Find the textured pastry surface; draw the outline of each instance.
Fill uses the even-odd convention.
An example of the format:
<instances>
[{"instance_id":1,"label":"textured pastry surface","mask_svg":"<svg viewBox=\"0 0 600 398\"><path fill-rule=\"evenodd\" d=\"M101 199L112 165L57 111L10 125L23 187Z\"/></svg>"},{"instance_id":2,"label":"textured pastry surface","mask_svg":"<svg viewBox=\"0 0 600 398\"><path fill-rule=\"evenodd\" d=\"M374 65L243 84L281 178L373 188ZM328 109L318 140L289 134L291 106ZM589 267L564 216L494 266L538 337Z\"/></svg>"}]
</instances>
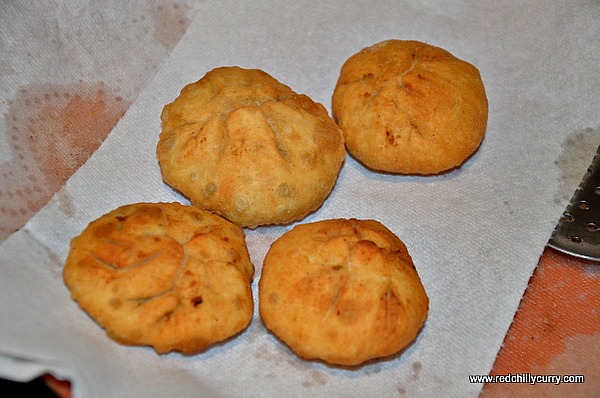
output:
<instances>
[{"instance_id":1,"label":"textured pastry surface","mask_svg":"<svg viewBox=\"0 0 600 398\"><path fill-rule=\"evenodd\" d=\"M334 365L355 366L370 360L396 354L413 341L427 318L429 301L409 253L401 240L382 224L373 220L337 219L298 225L275 241L266 255L259 284L259 310L261 318L267 327L299 356L307 360L318 359Z\"/></svg>"},{"instance_id":2,"label":"textured pastry surface","mask_svg":"<svg viewBox=\"0 0 600 398\"><path fill-rule=\"evenodd\" d=\"M185 86L174 102L165 106L162 115L162 130L157 148L157 154L164 181L189 198L192 203L213 211L241 226L253 228L259 225L289 223L300 219L320 207L334 186L346 153L341 131L322 105L311 100L308 96L299 94L261 70L235 67L220 67L210 71L198 81Z\"/></svg>"},{"instance_id":3,"label":"textured pastry surface","mask_svg":"<svg viewBox=\"0 0 600 398\"><path fill-rule=\"evenodd\" d=\"M380 171L404 174L435 174L457 168L478 149L484 137L487 124L488 104L484 86L478 69L469 63L457 58L444 49L416 41L388 40L364 49L349 58L342 67L332 100L332 110L334 118L343 130L346 147L351 154L369 168Z\"/></svg>"},{"instance_id":4,"label":"textured pastry surface","mask_svg":"<svg viewBox=\"0 0 600 398\"><path fill-rule=\"evenodd\" d=\"M73 298L106 332L113 340L126 345L149 345L161 354L173 351L190 354L201 352L214 343L228 339L244 329L251 321L253 310L251 283L254 272L241 228L226 220L205 210L176 203L138 203L120 207L91 222L72 242L63 271L64 280Z\"/></svg>"}]
</instances>

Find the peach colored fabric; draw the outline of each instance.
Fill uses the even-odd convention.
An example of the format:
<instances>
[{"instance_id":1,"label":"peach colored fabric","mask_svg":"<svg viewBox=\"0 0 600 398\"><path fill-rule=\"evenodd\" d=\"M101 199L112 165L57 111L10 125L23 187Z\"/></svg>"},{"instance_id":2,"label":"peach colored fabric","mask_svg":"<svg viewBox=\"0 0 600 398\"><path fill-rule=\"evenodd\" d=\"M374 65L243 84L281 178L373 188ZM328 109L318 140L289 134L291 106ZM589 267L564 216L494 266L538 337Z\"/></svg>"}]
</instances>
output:
<instances>
[{"instance_id":1,"label":"peach colored fabric","mask_svg":"<svg viewBox=\"0 0 600 398\"><path fill-rule=\"evenodd\" d=\"M516 383L506 384L488 383L484 387L480 398L498 398L524 396L563 397L600 397L600 321L600 264L572 257L547 247L529 283L529 287L526 291L494 365L491 375L526 373L534 375L584 375L586 382L577 384L538 384Z\"/></svg>"}]
</instances>

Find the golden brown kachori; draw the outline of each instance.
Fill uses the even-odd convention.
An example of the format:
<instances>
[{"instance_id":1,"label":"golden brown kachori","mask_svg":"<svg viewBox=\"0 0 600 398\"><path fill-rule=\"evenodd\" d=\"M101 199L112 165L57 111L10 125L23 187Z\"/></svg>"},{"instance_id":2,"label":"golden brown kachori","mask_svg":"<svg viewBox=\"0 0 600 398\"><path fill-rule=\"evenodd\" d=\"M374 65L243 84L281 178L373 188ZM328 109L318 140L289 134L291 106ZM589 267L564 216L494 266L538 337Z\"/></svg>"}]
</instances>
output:
<instances>
[{"instance_id":1,"label":"golden brown kachori","mask_svg":"<svg viewBox=\"0 0 600 398\"><path fill-rule=\"evenodd\" d=\"M161 354L173 351L189 354L201 352L213 344L228 339L244 329L250 323L253 313L253 302L251 284L254 272L246 246L244 233L240 227L210 212L198 208L177 203L137 203L120 207L94 220L72 241L63 271L63 277L73 299L105 330L109 337L124 345L149 345Z\"/></svg>"},{"instance_id":2,"label":"golden brown kachori","mask_svg":"<svg viewBox=\"0 0 600 398\"><path fill-rule=\"evenodd\" d=\"M309 360L321 360L333 365L356 366L373 359L395 355L414 340L425 321L428 311L428 298L406 247L401 240L382 224L374 220L334 219L298 225L284 234L273 243L265 258L259 283L259 313L266 327L302 358Z\"/></svg>"},{"instance_id":3,"label":"golden brown kachori","mask_svg":"<svg viewBox=\"0 0 600 398\"><path fill-rule=\"evenodd\" d=\"M484 137L487 124L488 104L485 89L478 69L471 64L456 57L444 49L417 41L387 40L363 49L349 58L342 66L332 99L332 110L334 118L342 129L348 151L368 168L391 173L429 175L444 172L460 166L478 149Z\"/></svg>"},{"instance_id":4,"label":"golden brown kachori","mask_svg":"<svg viewBox=\"0 0 600 398\"><path fill-rule=\"evenodd\" d=\"M157 147L157 155L164 181L190 199L192 203L217 213L244 228L270 224L286 224L300 219L320 207L334 186L346 153L341 131L322 105L315 102L305 95L298 94L262 70L227 66L211 70L197 82L187 85L173 102L165 106L162 115L162 130Z\"/></svg>"}]
</instances>

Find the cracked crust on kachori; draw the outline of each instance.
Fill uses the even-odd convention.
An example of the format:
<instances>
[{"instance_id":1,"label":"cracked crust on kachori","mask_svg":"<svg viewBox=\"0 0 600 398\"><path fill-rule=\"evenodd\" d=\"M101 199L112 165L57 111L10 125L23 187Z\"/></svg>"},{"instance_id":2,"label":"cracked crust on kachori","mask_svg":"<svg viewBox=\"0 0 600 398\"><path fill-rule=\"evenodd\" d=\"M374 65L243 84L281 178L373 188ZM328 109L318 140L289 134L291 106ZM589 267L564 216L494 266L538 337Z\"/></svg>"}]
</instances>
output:
<instances>
[{"instance_id":1,"label":"cracked crust on kachori","mask_svg":"<svg viewBox=\"0 0 600 398\"><path fill-rule=\"evenodd\" d=\"M298 225L275 241L265 258L259 283L259 313L266 327L302 358L309 360L321 360L333 365L356 366L370 360L395 355L414 340L427 318L429 301L409 253L401 240L382 224L374 220L334 219Z\"/></svg>"},{"instance_id":2,"label":"cracked crust on kachori","mask_svg":"<svg viewBox=\"0 0 600 398\"><path fill-rule=\"evenodd\" d=\"M253 313L253 302L251 284L254 272L241 228L222 218L202 209L177 203L138 203L120 207L93 221L72 241L63 271L63 277L72 297L87 314L103 327L110 338L124 345L149 345L161 354L173 351L189 354L201 352L213 344L228 339L244 329L250 323Z\"/></svg>"},{"instance_id":3,"label":"cracked crust on kachori","mask_svg":"<svg viewBox=\"0 0 600 398\"><path fill-rule=\"evenodd\" d=\"M311 100L308 96L299 94L263 71L230 66L213 69L198 81L185 86L174 102L165 106L162 115L162 130L157 147L157 155L164 181L190 199L192 203L217 213L243 227L253 228L260 225L289 223L301 219L321 206L333 188L346 154L341 130L322 105Z\"/></svg>"},{"instance_id":4,"label":"cracked crust on kachori","mask_svg":"<svg viewBox=\"0 0 600 398\"><path fill-rule=\"evenodd\" d=\"M332 113L343 132L347 149L352 155L369 168L390 173L428 175L440 173L456 168L477 151L483 139L487 124L488 104L484 86L478 68L454 56L446 50L417 41L387 40L366 48L349 58L342 66L332 99Z\"/></svg>"}]
</instances>

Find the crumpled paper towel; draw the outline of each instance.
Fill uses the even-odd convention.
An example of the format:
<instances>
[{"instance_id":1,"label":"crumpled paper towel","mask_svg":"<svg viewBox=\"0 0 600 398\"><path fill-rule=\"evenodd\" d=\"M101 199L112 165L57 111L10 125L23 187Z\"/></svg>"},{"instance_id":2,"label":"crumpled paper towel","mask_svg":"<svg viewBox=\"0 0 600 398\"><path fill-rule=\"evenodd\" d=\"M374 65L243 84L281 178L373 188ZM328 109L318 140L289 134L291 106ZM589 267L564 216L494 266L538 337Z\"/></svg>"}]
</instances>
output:
<instances>
[{"instance_id":1,"label":"crumpled paper towel","mask_svg":"<svg viewBox=\"0 0 600 398\"><path fill-rule=\"evenodd\" d=\"M26 0L4 1L0 9L0 24L3 28L0 37L0 161L0 242L25 224L62 186L67 179L97 148L167 58L193 18L201 1L166 0L101 0L92 2L84 0L51 0L33 3Z\"/></svg>"},{"instance_id":2,"label":"crumpled paper towel","mask_svg":"<svg viewBox=\"0 0 600 398\"><path fill-rule=\"evenodd\" d=\"M243 3L227 0L206 2L163 67L97 151L38 214L0 246L0 354L0 375L10 375L4 357L34 363L72 380L75 397L320 396L428 396L476 397L482 385L469 383L468 374L488 374L537 261L566 203L553 199L561 181L555 162L561 152L561 144L573 131L598 126L599 3L462 1L346 1L317 3L306 0L290 2L259 1ZM373 218L385 224L406 243L430 298L430 316L416 341L397 357L348 370L300 360L265 330L256 313L250 327L236 338L197 356L158 355L148 348L117 345L72 301L61 279L61 267L68 250L68 242L93 219L122 204L144 201L185 201L162 182L154 153L160 127L159 116L163 106L174 99L185 84L197 80L210 69L223 65L262 68L287 85L328 107L339 69L346 58L366 46L388 38L414 39L440 46L478 66L486 86L490 107L487 135L479 151L460 169L434 177L400 176L370 172L348 156L334 190L322 208L301 222L340 217ZM263 257L273 241L292 226L277 226L247 230L247 242L257 273L253 286L255 295Z\"/></svg>"}]
</instances>

